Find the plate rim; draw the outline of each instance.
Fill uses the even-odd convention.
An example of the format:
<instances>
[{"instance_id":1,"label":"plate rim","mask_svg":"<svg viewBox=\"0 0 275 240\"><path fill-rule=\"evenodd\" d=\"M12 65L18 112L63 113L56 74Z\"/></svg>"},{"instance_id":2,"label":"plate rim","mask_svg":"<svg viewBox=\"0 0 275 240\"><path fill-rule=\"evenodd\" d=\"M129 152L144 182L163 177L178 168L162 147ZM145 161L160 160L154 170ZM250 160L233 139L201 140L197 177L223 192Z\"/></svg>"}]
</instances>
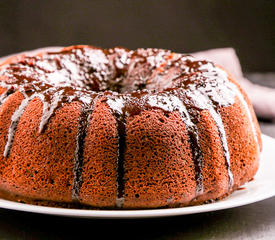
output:
<instances>
[{"instance_id":1,"label":"plate rim","mask_svg":"<svg viewBox=\"0 0 275 240\"><path fill-rule=\"evenodd\" d=\"M153 209L133 210L95 210L62 208L58 207L39 206L30 204L20 203L2 199L0 197L0 208L19 211L34 213L67 217L80 218L108 219L121 219L154 218L176 216L202 213L221 210L238 207L258 202L275 196L275 188L272 188L264 194L254 197L252 202L250 198L246 198L242 201L230 202L230 198L236 191L232 194L224 199L216 202L202 205L182 207L178 208ZM275 139L269 136L262 134L263 142L270 141L274 141L275 144ZM254 184L254 182L250 182L249 184Z\"/></svg>"}]
</instances>

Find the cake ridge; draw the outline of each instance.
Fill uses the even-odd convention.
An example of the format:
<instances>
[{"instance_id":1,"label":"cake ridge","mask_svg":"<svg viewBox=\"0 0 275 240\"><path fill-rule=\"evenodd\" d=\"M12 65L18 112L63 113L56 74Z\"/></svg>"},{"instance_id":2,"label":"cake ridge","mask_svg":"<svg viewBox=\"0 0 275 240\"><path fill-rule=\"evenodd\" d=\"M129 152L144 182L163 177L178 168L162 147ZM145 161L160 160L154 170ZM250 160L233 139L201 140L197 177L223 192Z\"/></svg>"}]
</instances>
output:
<instances>
[{"instance_id":1,"label":"cake ridge","mask_svg":"<svg viewBox=\"0 0 275 240\"><path fill-rule=\"evenodd\" d=\"M17 109L13 114L11 118L11 121L10 126L8 130L8 136L4 150L3 155L5 158L9 157L9 154L12 146L15 133L17 126L21 117L24 112L25 109L28 105L31 99L32 99L36 96L29 97L25 94L23 94L25 98L21 101L21 103Z\"/></svg>"},{"instance_id":2,"label":"cake ridge","mask_svg":"<svg viewBox=\"0 0 275 240\"><path fill-rule=\"evenodd\" d=\"M202 152L200 147L198 129L194 120L191 120L199 116L199 110L195 111L191 104L183 100L181 93L184 95L180 90L172 90L168 92L157 93L151 93L151 95L144 94L144 91L140 91L130 98L127 96L117 95L115 99L108 97L107 103L114 113L114 115L118 123L118 129L122 127L122 130L118 130L119 138L123 136L122 142L119 141L119 150L122 145L124 149L118 153L118 162L120 165L118 173L118 182L117 180L118 188L118 205L122 207L123 201L123 161L119 156L123 156L125 151L124 147L126 146L125 139L126 135L124 129L126 125L125 118L136 115L145 110L161 110L165 113L171 113L175 111L178 111L184 124L186 125L190 144L192 148L192 159L194 163L195 170L196 190L196 198L204 192L202 171L203 165L203 159Z\"/></svg>"},{"instance_id":3,"label":"cake ridge","mask_svg":"<svg viewBox=\"0 0 275 240\"><path fill-rule=\"evenodd\" d=\"M232 84L231 86L233 90L234 92L235 90L236 95L243 105L247 114L249 121L251 125L252 130L255 142L256 142L257 147L257 151L260 152L260 143L259 143L256 129L255 125L253 121L251 113L249 109L247 101L244 98L240 91L236 86Z\"/></svg>"},{"instance_id":4,"label":"cake ridge","mask_svg":"<svg viewBox=\"0 0 275 240\"><path fill-rule=\"evenodd\" d=\"M187 128L188 136L188 140L191 147L192 153L192 159L194 163L195 176L196 186L196 191L195 196L198 197L198 196L203 194L204 190L203 181L202 168L203 170L203 156L202 151L200 145L199 133L197 125L196 125L198 121L194 121L195 118L200 116L199 115L199 111L193 108L192 107L190 103L183 98L184 94L179 90L175 90L171 93L180 100L181 104L178 109L177 107L172 110L176 110L180 112L181 117Z\"/></svg>"},{"instance_id":5,"label":"cake ridge","mask_svg":"<svg viewBox=\"0 0 275 240\"><path fill-rule=\"evenodd\" d=\"M234 177L231 168L230 154L229 152L227 139L225 131L223 122L219 111L218 107L210 108L212 107L208 108L208 109L211 115L215 122L218 129L219 134L221 143L223 149L223 153L225 160L225 165L227 169L228 175L228 188L229 190L233 187L234 181Z\"/></svg>"}]
</instances>

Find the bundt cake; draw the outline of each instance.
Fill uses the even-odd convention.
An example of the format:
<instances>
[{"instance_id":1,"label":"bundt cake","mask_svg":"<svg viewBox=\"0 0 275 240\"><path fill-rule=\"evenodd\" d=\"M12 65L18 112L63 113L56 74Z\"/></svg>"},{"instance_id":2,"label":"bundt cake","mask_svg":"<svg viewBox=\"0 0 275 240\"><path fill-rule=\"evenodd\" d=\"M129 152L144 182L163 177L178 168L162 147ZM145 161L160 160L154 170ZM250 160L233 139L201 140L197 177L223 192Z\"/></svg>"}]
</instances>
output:
<instances>
[{"instance_id":1,"label":"bundt cake","mask_svg":"<svg viewBox=\"0 0 275 240\"><path fill-rule=\"evenodd\" d=\"M0 192L2 198L35 204L115 209L135 209L185 206L204 203L223 198L243 184L252 179L258 168L261 140L259 127L252 106L245 93L231 75L219 66L207 61L195 59L191 56L160 49L138 49L134 51L119 47L107 49L81 45L68 47L56 52L44 52L34 55L19 55L8 59L0 64Z\"/></svg>"}]
</instances>

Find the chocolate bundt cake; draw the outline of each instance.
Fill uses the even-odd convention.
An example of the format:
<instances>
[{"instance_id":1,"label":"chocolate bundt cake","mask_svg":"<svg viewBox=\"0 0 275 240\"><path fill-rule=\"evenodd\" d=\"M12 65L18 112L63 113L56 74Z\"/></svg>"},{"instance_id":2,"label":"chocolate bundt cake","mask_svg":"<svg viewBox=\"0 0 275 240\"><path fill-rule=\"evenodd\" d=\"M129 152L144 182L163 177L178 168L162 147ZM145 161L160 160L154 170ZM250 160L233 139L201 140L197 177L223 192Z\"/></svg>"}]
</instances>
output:
<instances>
[{"instance_id":1,"label":"chocolate bundt cake","mask_svg":"<svg viewBox=\"0 0 275 240\"><path fill-rule=\"evenodd\" d=\"M21 55L10 58L0 65L0 192L2 198L29 203L85 206L96 208L127 209L174 207L199 204L223 198L243 184L252 179L258 168L261 140L259 126L250 102L241 88L230 74L220 67L210 62L195 59L191 56L160 49L138 49L133 51L118 47L109 49L104 49L88 46L71 46L55 52L42 52L33 56Z\"/></svg>"}]
</instances>

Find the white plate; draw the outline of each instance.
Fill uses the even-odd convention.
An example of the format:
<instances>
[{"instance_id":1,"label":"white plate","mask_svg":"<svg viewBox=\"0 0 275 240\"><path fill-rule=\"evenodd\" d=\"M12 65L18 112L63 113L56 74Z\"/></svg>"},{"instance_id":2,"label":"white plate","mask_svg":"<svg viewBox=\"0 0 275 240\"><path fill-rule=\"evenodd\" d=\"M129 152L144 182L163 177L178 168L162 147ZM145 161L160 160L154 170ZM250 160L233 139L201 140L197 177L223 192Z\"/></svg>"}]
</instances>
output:
<instances>
[{"instance_id":1,"label":"white plate","mask_svg":"<svg viewBox=\"0 0 275 240\"><path fill-rule=\"evenodd\" d=\"M206 212L232 208L256 202L275 196L275 176L274 172L275 168L274 153L275 143L275 139L264 135L262 135L263 141L263 151L261 155L260 168L253 181L250 182L245 185L243 190L236 191L228 197L224 199L214 203L202 205L179 208L165 209L143 210L91 210L71 209L47 207L14 202L0 199L0 207L3 208L22 211L46 214L82 218L137 218L160 217L182 215Z\"/></svg>"}]
</instances>

